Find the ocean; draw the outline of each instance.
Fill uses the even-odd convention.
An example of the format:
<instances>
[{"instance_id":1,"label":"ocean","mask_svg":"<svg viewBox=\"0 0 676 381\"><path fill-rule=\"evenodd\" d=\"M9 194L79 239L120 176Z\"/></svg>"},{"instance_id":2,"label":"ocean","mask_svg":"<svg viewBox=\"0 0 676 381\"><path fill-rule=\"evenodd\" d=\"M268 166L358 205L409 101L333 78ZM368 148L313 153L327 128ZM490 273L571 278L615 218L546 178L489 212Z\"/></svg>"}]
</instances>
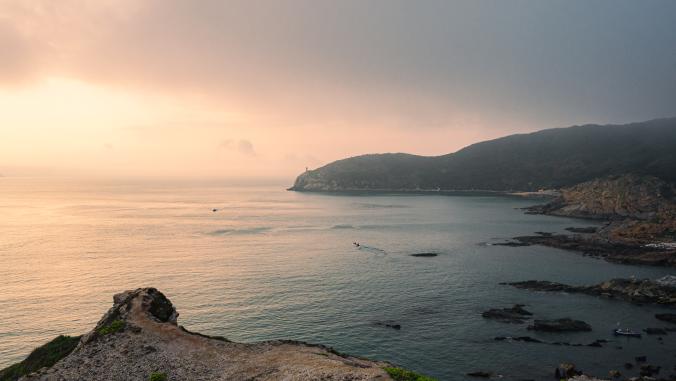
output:
<instances>
[{"instance_id":1,"label":"ocean","mask_svg":"<svg viewBox=\"0 0 676 381\"><path fill-rule=\"evenodd\" d=\"M638 339L613 338L611 331L618 323L636 330L666 325L652 316L667 309L579 295L537 293L503 286L500 282L540 279L577 285L595 283L615 277L655 278L674 273L672 269L614 264L545 246L509 247L491 245L518 235L528 235L536 231L561 232L568 226L590 226L590 221L524 214L521 208L541 201L516 197L471 195L360 194L340 195L288 192L283 186L231 186L226 183L123 181L119 182L0 178L0 369L24 358L32 349L61 334L77 335L89 331L112 303L113 293L150 285L164 292L179 310L179 323L194 331L244 342L278 339L292 339L327 345L343 352L391 362L443 380L463 380L467 371L492 371L507 380L552 378L555 366L562 362L572 362L587 373L605 377L612 368L631 376L638 370L624 371L623 364L642 354L669 374L676 363L676 334ZM482 310L507 306L522 303L538 318L572 317L592 324L592 332L566 334L527 332L525 324L506 324L481 318ZM602 348L494 341L495 336L530 336L552 342L590 343L598 339L612 340ZM436 257L411 257L411 253L436 252ZM400 331L383 326L379 322L401 325Z\"/></svg>"}]
</instances>

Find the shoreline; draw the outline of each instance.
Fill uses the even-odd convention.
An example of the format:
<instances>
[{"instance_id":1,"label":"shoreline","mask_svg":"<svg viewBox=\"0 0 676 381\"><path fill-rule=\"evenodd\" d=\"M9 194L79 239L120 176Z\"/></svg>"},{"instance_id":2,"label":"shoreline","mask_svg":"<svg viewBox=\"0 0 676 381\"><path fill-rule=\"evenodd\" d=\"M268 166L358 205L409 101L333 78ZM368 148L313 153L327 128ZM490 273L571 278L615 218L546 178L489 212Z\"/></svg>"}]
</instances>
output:
<instances>
[{"instance_id":1,"label":"shoreline","mask_svg":"<svg viewBox=\"0 0 676 381\"><path fill-rule=\"evenodd\" d=\"M514 191L510 190L506 191L467 189L405 189L407 188L397 189L386 188L378 189L354 188L338 189L340 190L307 189L291 187L286 189L286 191L314 194L323 194L341 196L370 195L433 195L456 196L487 196L528 198L537 199L551 199L558 196L558 191L553 190L544 192Z\"/></svg>"}]
</instances>

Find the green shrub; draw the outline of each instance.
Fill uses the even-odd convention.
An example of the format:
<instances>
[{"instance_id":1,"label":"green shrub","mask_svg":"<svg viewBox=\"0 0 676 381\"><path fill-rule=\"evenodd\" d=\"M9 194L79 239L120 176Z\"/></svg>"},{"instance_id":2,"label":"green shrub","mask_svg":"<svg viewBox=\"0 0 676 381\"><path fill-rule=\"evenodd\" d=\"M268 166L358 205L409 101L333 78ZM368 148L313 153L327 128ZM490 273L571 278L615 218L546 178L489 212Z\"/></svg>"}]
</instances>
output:
<instances>
[{"instance_id":1,"label":"green shrub","mask_svg":"<svg viewBox=\"0 0 676 381\"><path fill-rule=\"evenodd\" d=\"M421 375L412 371L407 370L402 368L392 367L386 367L382 368L390 375L390 377L396 381L436 381L435 379L427 376Z\"/></svg>"},{"instance_id":2,"label":"green shrub","mask_svg":"<svg viewBox=\"0 0 676 381\"><path fill-rule=\"evenodd\" d=\"M99 334L105 335L117 332L123 329L125 325L125 321L117 319L112 322L107 326L103 327L98 330Z\"/></svg>"},{"instance_id":3,"label":"green shrub","mask_svg":"<svg viewBox=\"0 0 676 381\"><path fill-rule=\"evenodd\" d=\"M160 372L154 372L150 375L149 380L150 381L167 381L168 378L166 373Z\"/></svg>"},{"instance_id":4,"label":"green shrub","mask_svg":"<svg viewBox=\"0 0 676 381\"><path fill-rule=\"evenodd\" d=\"M14 381L27 374L36 371L41 368L46 367L50 367L73 351L80 340L80 336L75 337L65 336L61 335L44 345L35 349L27 358L22 361L0 371L0 381Z\"/></svg>"}]
</instances>

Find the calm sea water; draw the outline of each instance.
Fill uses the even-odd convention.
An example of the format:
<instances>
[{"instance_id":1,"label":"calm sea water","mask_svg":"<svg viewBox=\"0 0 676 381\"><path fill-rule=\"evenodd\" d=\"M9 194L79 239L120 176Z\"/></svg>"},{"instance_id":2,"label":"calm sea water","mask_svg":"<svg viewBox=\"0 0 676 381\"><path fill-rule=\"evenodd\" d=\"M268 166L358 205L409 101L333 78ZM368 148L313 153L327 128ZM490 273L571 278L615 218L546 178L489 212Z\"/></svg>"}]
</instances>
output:
<instances>
[{"instance_id":1,"label":"calm sea water","mask_svg":"<svg viewBox=\"0 0 676 381\"><path fill-rule=\"evenodd\" d=\"M579 295L535 293L498 285L505 281L540 279L576 284L594 283L613 277L659 277L674 272L668 269L611 264L562 251L541 247L501 247L488 244L535 231L558 232L569 226L588 226L588 222L562 218L524 215L518 208L532 204L534 200L500 197L454 196L373 195L340 196L286 192L282 186L253 188L165 183L87 183L5 178L0 183L0 368L22 359L31 349L60 334L82 334L90 329L111 304L114 292L153 285L167 294L180 312L179 323L192 330L246 342L282 338L326 344L344 352L390 361L444 380L463 380L467 371L483 370L501 373L506 380L527 378L549 379L557 363L570 360L586 371L603 376L639 355L647 355L651 363L672 369L675 363L676 335L665 336L663 345L654 337L630 340L612 338L611 331L618 322L635 329L664 326L652 316L664 308L644 307ZM483 319L480 315L486 308L523 303L540 318L571 317L588 321L594 332L562 335L529 333L524 325L509 325ZM524 343L494 342L494 336L530 335L544 340L586 343L599 339L617 340L603 348L569 347ZM402 325L400 331L373 325L387 319ZM438 258L414 258L410 253L438 251ZM351 245L355 240L369 247L359 250Z\"/></svg>"}]
</instances>

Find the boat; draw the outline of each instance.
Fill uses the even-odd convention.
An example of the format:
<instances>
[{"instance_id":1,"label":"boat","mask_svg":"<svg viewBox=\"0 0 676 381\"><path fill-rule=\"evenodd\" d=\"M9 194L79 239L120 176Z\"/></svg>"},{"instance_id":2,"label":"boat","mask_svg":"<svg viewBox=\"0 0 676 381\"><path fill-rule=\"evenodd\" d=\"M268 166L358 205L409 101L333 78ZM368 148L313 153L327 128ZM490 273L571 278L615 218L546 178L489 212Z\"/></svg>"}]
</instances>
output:
<instances>
[{"instance_id":1,"label":"boat","mask_svg":"<svg viewBox=\"0 0 676 381\"><path fill-rule=\"evenodd\" d=\"M630 329L624 329L618 328L613 331L613 332L615 336L619 336L634 337L641 338L642 335L640 333L633 331Z\"/></svg>"}]
</instances>

